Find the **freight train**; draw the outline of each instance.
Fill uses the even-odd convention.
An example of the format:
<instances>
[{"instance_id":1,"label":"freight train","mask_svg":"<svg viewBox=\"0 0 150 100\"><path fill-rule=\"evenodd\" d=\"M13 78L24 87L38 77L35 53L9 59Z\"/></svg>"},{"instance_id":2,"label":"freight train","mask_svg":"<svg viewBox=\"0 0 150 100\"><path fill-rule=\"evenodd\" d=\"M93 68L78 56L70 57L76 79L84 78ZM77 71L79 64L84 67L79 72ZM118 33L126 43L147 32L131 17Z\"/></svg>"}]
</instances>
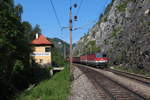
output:
<instances>
[{"instance_id":1,"label":"freight train","mask_svg":"<svg viewBox=\"0 0 150 100\"><path fill-rule=\"evenodd\" d=\"M107 56L106 58L106 54L96 53L94 54L81 55L80 57L73 57L72 62L74 63L78 63L92 66L99 68L103 68L107 66L109 60Z\"/></svg>"}]
</instances>

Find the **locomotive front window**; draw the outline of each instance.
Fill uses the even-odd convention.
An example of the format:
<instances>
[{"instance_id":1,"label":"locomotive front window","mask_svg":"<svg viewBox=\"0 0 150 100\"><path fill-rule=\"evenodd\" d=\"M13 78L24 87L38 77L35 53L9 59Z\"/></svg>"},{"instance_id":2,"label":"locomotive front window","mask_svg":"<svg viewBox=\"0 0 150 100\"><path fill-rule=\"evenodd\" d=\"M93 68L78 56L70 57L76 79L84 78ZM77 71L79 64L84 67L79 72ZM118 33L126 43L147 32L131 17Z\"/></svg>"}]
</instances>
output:
<instances>
[{"instance_id":1,"label":"locomotive front window","mask_svg":"<svg viewBox=\"0 0 150 100\"><path fill-rule=\"evenodd\" d=\"M103 57L103 55L99 53L98 54L97 52L96 57L99 58Z\"/></svg>"},{"instance_id":2,"label":"locomotive front window","mask_svg":"<svg viewBox=\"0 0 150 100\"><path fill-rule=\"evenodd\" d=\"M103 54L103 57L107 57L107 55L105 54Z\"/></svg>"}]
</instances>

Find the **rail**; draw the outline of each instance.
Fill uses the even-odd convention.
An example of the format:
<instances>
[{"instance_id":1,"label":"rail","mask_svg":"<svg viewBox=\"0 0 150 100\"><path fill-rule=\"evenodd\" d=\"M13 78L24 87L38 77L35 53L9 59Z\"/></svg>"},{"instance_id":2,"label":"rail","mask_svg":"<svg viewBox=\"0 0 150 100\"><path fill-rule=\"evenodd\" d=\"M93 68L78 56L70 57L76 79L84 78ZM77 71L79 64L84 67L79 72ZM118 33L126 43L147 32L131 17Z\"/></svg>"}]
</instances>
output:
<instances>
[{"instance_id":1,"label":"rail","mask_svg":"<svg viewBox=\"0 0 150 100\"><path fill-rule=\"evenodd\" d=\"M107 71L113 72L114 73L125 77L130 78L137 81L145 84L150 86L150 78L139 75L126 72L120 71L113 69L104 69Z\"/></svg>"},{"instance_id":2,"label":"rail","mask_svg":"<svg viewBox=\"0 0 150 100\"><path fill-rule=\"evenodd\" d=\"M78 66L80 68L91 81L94 84L98 84L99 88L101 88L109 97L107 98L111 97L111 100L118 100L123 99L121 100L125 99L128 100L126 99L131 100L146 100L146 98L135 92L122 85L106 76L99 72L91 69L92 68L84 67L79 65L75 65Z\"/></svg>"}]
</instances>

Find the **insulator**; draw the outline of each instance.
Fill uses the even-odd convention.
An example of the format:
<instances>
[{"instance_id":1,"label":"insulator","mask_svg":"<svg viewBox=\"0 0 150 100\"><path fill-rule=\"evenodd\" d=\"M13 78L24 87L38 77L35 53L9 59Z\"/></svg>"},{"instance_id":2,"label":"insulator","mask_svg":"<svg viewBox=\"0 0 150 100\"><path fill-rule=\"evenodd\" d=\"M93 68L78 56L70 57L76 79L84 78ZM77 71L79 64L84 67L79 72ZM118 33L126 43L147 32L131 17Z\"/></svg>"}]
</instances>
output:
<instances>
[{"instance_id":1,"label":"insulator","mask_svg":"<svg viewBox=\"0 0 150 100\"><path fill-rule=\"evenodd\" d=\"M74 20L77 21L78 17L77 19L77 16L74 16Z\"/></svg>"},{"instance_id":2,"label":"insulator","mask_svg":"<svg viewBox=\"0 0 150 100\"><path fill-rule=\"evenodd\" d=\"M77 8L77 4L74 4L74 8Z\"/></svg>"},{"instance_id":3,"label":"insulator","mask_svg":"<svg viewBox=\"0 0 150 100\"><path fill-rule=\"evenodd\" d=\"M70 18L69 22L72 23L72 20Z\"/></svg>"}]
</instances>

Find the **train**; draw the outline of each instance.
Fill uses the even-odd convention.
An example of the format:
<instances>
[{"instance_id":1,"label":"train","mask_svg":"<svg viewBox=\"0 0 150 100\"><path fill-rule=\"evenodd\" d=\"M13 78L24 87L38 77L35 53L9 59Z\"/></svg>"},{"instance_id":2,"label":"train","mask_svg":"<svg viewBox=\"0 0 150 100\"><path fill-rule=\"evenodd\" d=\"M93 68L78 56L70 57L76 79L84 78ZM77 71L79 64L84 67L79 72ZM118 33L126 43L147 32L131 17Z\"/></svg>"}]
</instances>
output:
<instances>
[{"instance_id":1,"label":"train","mask_svg":"<svg viewBox=\"0 0 150 100\"><path fill-rule=\"evenodd\" d=\"M103 68L108 66L107 65L109 61L109 58L105 55L107 54L97 53L93 53L95 54L90 54L82 55L78 57L74 57L72 58L72 62L75 63L83 64L95 67L99 68Z\"/></svg>"}]
</instances>

